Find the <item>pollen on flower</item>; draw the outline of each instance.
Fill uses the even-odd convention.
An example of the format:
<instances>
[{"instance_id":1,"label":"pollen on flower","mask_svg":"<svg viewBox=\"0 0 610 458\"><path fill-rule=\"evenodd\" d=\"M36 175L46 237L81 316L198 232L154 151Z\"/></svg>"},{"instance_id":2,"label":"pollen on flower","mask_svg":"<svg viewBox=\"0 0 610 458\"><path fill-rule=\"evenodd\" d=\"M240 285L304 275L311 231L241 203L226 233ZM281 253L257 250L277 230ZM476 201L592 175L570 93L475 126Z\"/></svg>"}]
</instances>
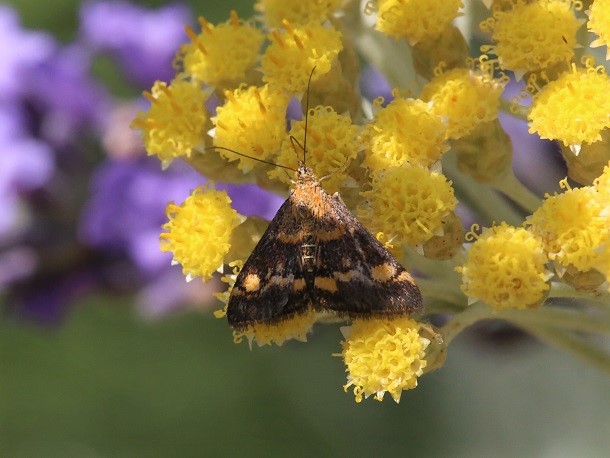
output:
<instances>
[{"instance_id":1,"label":"pollen on flower","mask_svg":"<svg viewBox=\"0 0 610 458\"><path fill-rule=\"evenodd\" d=\"M231 19L225 23L215 26L207 22L203 17L199 18L201 33L197 35L188 25L186 31L191 42L183 45L178 52L175 65L180 71L184 71L195 80L212 85L220 85L245 79L247 71L252 68L264 39L264 33L247 23L240 21L235 11L231 11Z\"/></svg>"},{"instance_id":2,"label":"pollen on flower","mask_svg":"<svg viewBox=\"0 0 610 458\"><path fill-rule=\"evenodd\" d=\"M228 253L230 246L230 239L233 229L243 221L236 211L232 209L230 205L231 201L226 192L213 190L206 187L199 187L180 205L172 203L168 204L166 211L169 221L162 226L164 230L160 235L161 250L172 252L173 256L173 262L181 265L183 273L189 279L199 276L206 281L222 265L224 256Z\"/></svg>"},{"instance_id":3,"label":"pollen on flower","mask_svg":"<svg viewBox=\"0 0 610 458\"><path fill-rule=\"evenodd\" d=\"M420 324L410 318L400 318L395 320L374 319L366 320L355 320L350 328L342 329L345 339L342 343L342 356L346 364L347 384L343 386L346 392L351 386L357 403L373 394L375 400L382 401L387 391L398 404L403 390L411 389L417 387L417 380L426 366L425 351L431 341L420 335Z\"/></svg>"},{"instance_id":4,"label":"pollen on flower","mask_svg":"<svg viewBox=\"0 0 610 458\"><path fill-rule=\"evenodd\" d=\"M258 0L254 5L254 10L263 14L266 23L269 28L277 28L282 26L284 19L295 25L305 24L309 22L322 22L330 17L332 13L338 9L344 0L310 0L306 1L298 0Z\"/></svg>"},{"instance_id":5,"label":"pollen on flower","mask_svg":"<svg viewBox=\"0 0 610 458\"><path fill-rule=\"evenodd\" d=\"M594 188L598 191L600 200L603 201L610 202L610 163L605 166L601 175L595 179L593 184ZM610 209L603 211L610 216Z\"/></svg>"},{"instance_id":6,"label":"pollen on flower","mask_svg":"<svg viewBox=\"0 0 610 458\"><path fill-rule=\"evenodd\" d=\"M538 94L534 95L531 110L528 116L530 134L535 132L543 138L562 141L566 146L577 145L584 143L591 143L601 140L601 130L610 127L610 98L606 96L610 93L610 79L601 66L596 68L576 69L573 65L572 70L564 73L557 79L547 84Z\"/></svg>"},{"instance_id":7,"label":"pollen on flower","mask_svg":"<svg viewBox=\"0 0 610 458\"><path fill-rule=\"evenodd\" d=\"M570 61L574 54L573 49L576 45L576 32L582 23L574 14L572 1L562 0L551 0L528 2L524 0L515 0L509 8L494 8L492 17L481 23L480 27L485 32L491 33L495 45L488 49L498 56L500 68L513 70L519 75L532 71L539 71L556 64Z\"/></svg>"},{"instance_id":8,"label":"pollen on flower","mask_svg":"<svg viewBox=\"0 0 610 458\"><path fill-rule=\"evenodd\" d=\"M440 116L446 116L448 123L446 134L448 138L456 139L469 134L479 124L497 119L500 96L506 83L504 80L496 79L485 73L462 68L456 68L439 74L424 87L420 96L422 100L432 102L433 112Z\"/></svg>"},{"instance_id":9,"label":"pollen on flower","mask_svg":"<svg viewBox=\"0 0 610 458\"><path fill-rule=\"evenodd\" d=\"M377 112L374 119L365 129L362 134L362 141L365 147L365 160L363 165L373 170L380 170L395 166L400 166L406 163L422 167L429 167L438 161L443 153L449 149L449 145L445 141L446 125L441 118L434 113L431 105L420 100L402 98L398 97Z\"/></svg>"},{"instance_id":10,"label":"pollen on flower","mask_svg":"<svg viewBox=\"0 0 610 458\"><path fill-rule=\"evenodd\" d=\"M392 239L392 243L401 248L405 246L420 246L435 235L442 235L442 227L444 219L451 215L457 203L450 181L442 174L417 167L392 167L384 172L375 174L372 181L372 189L361 193L365 200L358 209L362 220L372 233L382 232Z\"/></svg>"},{"instance_id":11,"label":"pollen on flower","mask_svg":"<svg viewBox=\"0 0 610 458\"><path fill-rule=\"evenodd\" d=\"M587 12L589 19L587 26L588 30L598 36L589 46L593 48L601 46L605 46L608 48L606 54L606 60L610 59L610 0L594 0L589 8Z\"/></svg>"},{"instance_id":12,"label":"pollen on flower","mask_svg":"<svg viewBox=\"0 0 610 458\"><path fill-rule=\"evenodd\" d=\"M341 184L348 176L346 171L351 161L356 158L359 149L358 126L352 124L350 115L339 115L330 107L319 106L309 111L307 139L307 164L318 177L329 176L324 182L324 189L330 193L337 192ZM294 137L303 143L305 122L299 121L292 124L290 131L285 137L279 154L275 159L277 163L297 169L298 158L289 137ZM269 177L278 179L286 183L290 183L290 177L282 170L275 168L268 173Z\"/></svg>"},{"instance_id":13,"label":"pollen on flower","mask_svg":"<svg viewBox=\"0 0 610 458\"><path fill-rule=\"evenodd\" d=\"M607 201L601 199L597 190L591 186L581 188L569 189L561 194L547 195L543 203L526 221L531 231L541 239L545 250L549 258L562 266L572 266L582 272L587 271L593 267L596 261L597 251L602 243L608 239L609 229L607 210ZM563 185L568 186L564 180Z\"/></svg>"},{"instance_id":14,"label":"pollen on flower","mask_svg":"<svg viewBox=\"0 0 610 458\"><path fill-rule=\"evenodd\" d=\"M150 92L144 92L144 96L148 99L151 105L148 111L139 111L131 126L140 131L148 155L155 155L162 161L170 161L179 157L190 157L194 149L201 145L204 141L204 128L208 115L205 105L205 95L197 85L185 80L176 79L168 86L165 82L157 81Z\"/></svg>"},{"instance_id":15,"label":"pollen on flower","mask_svg":"<svg viewBox=\"0 0 610 458\"><path fill-rule=\"evenodd\" d=\"M272 324L258 323L242 331L234 331L234 343L240 343L245 336L251 346L254 341L259 346L270 345L274 344L281 347L287 340L297 340L303 342L307 342L307 334L311 332L313 326L318 318L317 313L311 310L304 314L297 315L276 324Z\"/></svg>"},{"instance_id":16,"label":"pollen on flower","mask_svg":"<svg viewBox=\"0 0 610 458\"><path fill-rule=\"evenodd\" d=\"M213 142L215 146L226 148L263 160L267 159L278 152L281 142L284 137L286 128L285 114L288 102L288 96L270 90L268 84L261 88L242 85L233 92L225 91L226 100L225 104L217 109L217 115L211 119L215 126L215 130ZM240 160L238 166L242 171L247 172L259 163L251 159L223 150L219 150L221 155L230 161Z\"/></svg>"},{"instance_id":17,"label":"pollen on flower","mask_svg":"<svg viewBox=\"0 0 610 458\"><path fill-rule=\"evenodd\" d=\"M284 21L284 28L275 30L270 35L271 44L267 48L261 60L264 75L262 80L279 89L291 94L301 93L306 89L309 77L315 65L316 71L311 78L314 82L321 76L329 72L333 62L343 47L341 33L333 28L323 26L317 23L309 23L305 25L293 27L288 21Z\"/></svg>"},{"instance_id":18,"label":"pollen on flower","mask_svg":"<svg viewBox=\"0 0 610 458\"><path fill-rule=\"evenodd\" d=\"M462 274L461 288L471 301L482 300L498 310L509 308L526 309L540 305L549 289L550 272L545 266L548 260L541 241L526 229L512 227L503 222L499 225L484 229L482 234L469 248L466 262L455 270Z\"/></svg>"},{"instance_id":19,"label":"pollen on flower","mask_svg":"<svg viewBox=\"0 0 610 458\"><path fill-rule=\"evenodd\" d=\"M412 46L425 38L434 38L440 35L445 28L460 14L458 10L464 6L461 0L441 0L424 2L417 0L377 0L378 17L375 26L377 30L387 35L397 38L405 37Z\"/></svg>"}]
</instances>

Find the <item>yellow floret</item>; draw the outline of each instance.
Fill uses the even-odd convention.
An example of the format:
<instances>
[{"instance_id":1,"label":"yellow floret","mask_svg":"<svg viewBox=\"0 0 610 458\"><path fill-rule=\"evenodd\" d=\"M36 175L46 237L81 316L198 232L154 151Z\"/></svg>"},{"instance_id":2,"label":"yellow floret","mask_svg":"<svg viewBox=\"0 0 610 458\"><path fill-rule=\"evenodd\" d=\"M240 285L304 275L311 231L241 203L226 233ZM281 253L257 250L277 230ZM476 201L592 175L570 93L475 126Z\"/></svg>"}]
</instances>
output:
<instances>
[{"instance_id":1,"label":"yellow floret","mask_svg":"<svg viewBox=\"0 0 610 458\"><path fill-rule=\"evenodd\" d=\"M318 177L329 177L323 181L324 189L329 193L337 192L342 181L348 177L347 170L352 160L356 158L359 148L359 142L357 137L358 127L351 123L351 118L347 115L343 116L338 114L330 107L319 106L310 110L308 122L306 162ZM298 160L303 158L303 151L295 149L289 137L294 137L304 147L304 120L293 123L291 130L284 139L279 155L275 160L279 164L297 169ZM278 179L289 184L291 180L283 170L276 168L268 173L269 177Z\"/></svg>"},{"instance_id":2,"label":"yellow floret","mask_svg":"<svg viewBox=\"0 0 610 458\"><path fill-rule=\"evenodd\" d=\"M462 291L469 297L470 301L481 300L498 310L509 308L523 309L537 306L541 303L549 289L548 279L552 276L545 266L548 260L543 248L542 242L526 229L512 227L504 223L500 225L484 229L479 239L469 248L466 263L462 266L455 269L462 274Z\"/></svg>"},{"instance_id":3,"label":"yellow floret","mask_svg":"<svg viewBox=\"0 0 610 458\"><path fill-rule=\"evenodd\" d=\"M343 386L346 392L352 385L356 403L373 394L376 400L381 401L387 391L398 404L403 390L411 389L417 387L417 379L422 373L427 364L424 353L431 341L420 335L420 324L408 317L394 320L373 319L367 320L355 320L350 328L344 329L345 340L342 344L342 356L346 364L347 384Z\"/></svg>"},{"instance_id":4,"label":"yellow floret","mask_svg":"<svg viewBox=\"0 0 610 458\"><path fill-rule=\"evenodd\" d=\"M374 120L364 130L362 137L366 150L365 166L374 170L379 170L394 166L400 166L406 163L423 167L429 167L438 161L443 153L450 148L445 141L446 125L439 116L433 113L433 109L431 105L420 100L397 98L377 112Z\"/></svg>"},{"instance_id":5,"label":"yellow floret","mask_svg":"<svg viewBox=\"0 0 610 458\"><path fill-rule=\"evenodd\" d=\"M519 76L526 72L542 70L550 66L563 62L569 62L574 54L573 49L576 45L576 33L582 22L575 17L571 1L561 0L541 0L530 2L522 0L518 0L508 9L494 8L493 17L481 23L481 29L485 32L491 33L495 46L490 48L498 57L501 68L515 71Z\"/></svg>"},{"instance_id":6,"label":"yellow floret","mask_svg":"<svg viewBox=\"0 0 610 458\"><path fill-rule=\"evenodd\" d=\"M198 36L186 25L186 30L191 42L182 46L177 54L176 66L196 80L212 85L220 85L245 79L246 73L254 64L264 39L264 33L246 23L240 22L236 13L232 10L230 21L216 26L208 23L203 17L198 18L202 31Z\"/></svg>"},{"instance_id":7,"label":"yellow floret","mask_svg":"<svg viewBox=\"0 0 610 458\"><path fill-rule=\"evenodd\" d=\"M442 235L442 227L443 221L454 209L457 204L451 184L442 174L417 167L391 167L387 171L373 175L372 190L360 193L366 200L359 209L359 213L363 221L372 233L382 232L391 239L393 244L402 247L409 245L414 246L419 246L435 235Z\"/></svg>"},{"instance_id":8,"label":"yellow floret","mask_svg":"<svg viewBox=\"0 0 610 458\"><path fill-rule=\"evenodd\" d=\"M572 70L564 73L556 80L545 86L540 93L534 96L531 110L528 116L530 133L537 133L543 138L562 141L566 146L595 142L601 140L601 131L610 126L610 79L602 67L581 69L577 69L573 66Z\"/></svg>"},{"instance_id":9,"label":"yellow floret","mask_svg":"<svg viewBox=\"0 0 610 458\"><path fill-rule=\"evenodd\" d=\"M263 88L241 86L233 92L225 91L226 100L225 104L217 109L217 114L212 120L216 128L213 142L215 146L231 149L240 153L264 160L277 153L286 130L286 124L285 117L288 100L287 96L273 91L266 84ZM220 154L230 161L239 160L238 167L245 172L251 170L259 162L224 150L219 150Z\"/></svg>"},{"instance_id":10,"label":"yellow floret","mask_svg":"<svg viewBox=\"0 0 610 458\"><path fill-rule=\"evenodd\" d=\"M596 261L596 251L607 238L609 229L609 222L607 214L607 201L600 199L598 191L592 186L574 189L569 189L562 194L547 195L542 205L526 220L532 232L542 240L544 248L550 259L563 266L572 266L583 272L587 271L593 267Z\"/></svg>"},{"instance_id":11,"label":"yellow floret","mask_svg":"<svg viewBox=\"0 0 610 458\"><path fill-rule=\"evenodd\" d=\"M254 10L262 13L264 17L265 22L269 28L276 28L282 26L282 21L286 20L296 25L303 24L310 22L322 22L330 17L332 13L339 8L343 0L258 0L254 5Z\"/></svg>"},{"instance_id":12,"label":"yellow floret","mask_svg":"<svg viewBox=\"0 0 610 458\"><path fill-rule=\"evenodd\" d=\"M297 340L303 342L307 342L307 336L311 331L317 319L317 313L312 310L305 314L293 316L286 320L276 324L264 324L262 323L256 324L243 331L234 331L234 343L240 343L245 336L250 345L255 341L258 346L270 345L274 344L281 347L287 340Z\"/></svg>"},{"instance_id":13,"label":"yellow floret","mask_svg":"<svg viewBox=\"0 0 610 458\"><path fill-rule=\"evenodd\" d=\"M169 86L163 82L157 81L150 92L143 92L151 105L148 111L140 111L132 123L132 128L139 129L148 155L155 155L162 161L169 161L183 156L190 157L194 149L201 145L204 141L204 129L208 115L205 105L206 96L197 85L191 82L178 79L174 79Z\"/></svg>"},{"instance_id":14,"label":"yellow floret","mask_svg":"<svg viewBox=\"0 0 610 458\"><path fill-rule=\"evenodd\" d=\"M587 12L589 19L587 26L589 31L594 33L598 36L590 45L591 48L602 46L607 46L606 59L610 59L610 0L594 0Z\"/></svg>"},{"instance_id":15,"label":"yellow floret","mask_svg":"<svg viewBox=\"0 0 610 458\"><path fill-rule=\"evenodd\" d=\"M464 6L461 0L430 0L426 1L416 0L377 0L378 16L375 27L381 32L396 38L405 37L412 46L424 39L437 37L459 14L458 10Z\"/></svg>"},{"instance_id":16,"label":"yellow floret","mask_svg":"<svg viewBox=\"0 0 610 458\"><path fill-rule=\"evenodd\" d=\"M172 203L168 204L166 211L169 221L163 225L164 232L160 235L161 250L172 252L173 256L173 262L182 265L183 274L189 279L199 276L206 281L222 265L224 256L228 253L230 246L230 239L233 229L244 220L230 207L231 200L226 192L212 190L205 187L199 187L180 205Z\"/></svg>"},{"instance_id":17,"label":"yellow floret","mask_svg":"<svg viewBox=\"0 0 610 458\"><path fill-rule=\"evenodd\" d=\"M493 78L485 73L477 72L463 68L456 68L438 75L424 87L420 96L423 101L432 101L434 113L440 116L446 116L448 121L447 138L457 139L468 134L479 124L497 119L500 96L505 85L504 81Z\"/></svg>"},{"instance_id":18,"label":"yellow floret","mask_svg":"<svg viewBox=\"0 0 610 458\"><path fill-rule=\"evenodd\" d=\"M312 23L296 27L292 27L288 21L284 21L284 29L272 31L270 38L271 43L267 48L261 60L264 75L263 81L279 89L291 94L301 93L305 91L312 70L315 66L316 70L312 77L313 82L330 70L333 62L343 47L341 33L335 29Z\"/></svg>"}]
</instances>

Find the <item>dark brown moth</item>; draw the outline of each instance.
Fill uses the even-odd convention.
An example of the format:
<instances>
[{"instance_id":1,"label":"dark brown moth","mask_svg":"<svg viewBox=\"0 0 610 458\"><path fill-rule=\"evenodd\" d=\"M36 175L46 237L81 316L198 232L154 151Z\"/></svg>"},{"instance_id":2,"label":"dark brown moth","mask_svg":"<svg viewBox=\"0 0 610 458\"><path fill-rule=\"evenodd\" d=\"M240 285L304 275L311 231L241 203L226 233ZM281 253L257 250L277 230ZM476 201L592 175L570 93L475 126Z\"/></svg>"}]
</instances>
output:
<instances>
[{"instance_id":1,"label":"dark brown moth","mask_svg":"<svg viewBox=\"0 0 610 458\"><path fill-rule=\"evenodd\" d=\"M408 315L422 308L422 296L412 277L375 237L351 214L337 193L331 196L323 190L310 168L303 163L299 166L294 190L278 211L237 277L228 302L227 317L230 325L238 331L259 323L273 324L307 312L311 309L321 312L335 312L338 316L346 318L391 317Z\"/></svg>"}]
</instances>

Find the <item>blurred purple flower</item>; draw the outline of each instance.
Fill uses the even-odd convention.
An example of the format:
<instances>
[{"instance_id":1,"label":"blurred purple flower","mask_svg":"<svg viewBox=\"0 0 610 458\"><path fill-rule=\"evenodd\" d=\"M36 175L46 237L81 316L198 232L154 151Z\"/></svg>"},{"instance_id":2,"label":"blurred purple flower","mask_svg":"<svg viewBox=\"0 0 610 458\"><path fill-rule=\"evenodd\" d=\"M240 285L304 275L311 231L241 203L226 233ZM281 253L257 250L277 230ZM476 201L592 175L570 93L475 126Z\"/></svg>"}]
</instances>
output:
<instances>
[{"instance_id":1,"label":"blurred purple flower","mask_svg":"<svg viewBox=\"0 0 610 458\"><path fill-rule=\"evenodd\" d=\"M28 31L21 28L19 18L16 12L8 6L0 5L0 60L2 68L0 72L0 104L15 98L21 97L23 85L27 80L26 76L32 72L32 68L49 57L55 49L55 42L49 35L39 32Z\"/></svg>"},{"instance_id":2,"label":"blurred purple flower","mask_svg":"<svg viewBox=\"0 0 610 458\"><path fill-rule=\"evenodd\" d=\"M80 11L81 33L84 40L97 51L109 53L116 58L127 76L142 87L148 88L157 80L170 81L173 76L172 62L179 45L188 40L183 27L192 21L192 15L187 6L177 4L169 5L153 10L141 7L125 1L91 1L83 4Z\"/></svg>"},{"instance_id":3,"label":"blurred purple flower","mask_svg":"<svg viewBox=\"0 0 610 458\"><path fill-rule=\"evenodd\" d=\"M371 101L379 97L384 97L384 106L393 100L392 89L386 77L376 68L372 66L367 66L362 69L360 77L360 89L363 96L367 99Z\"/></svg>"},{"instance_id":4,"label":"blurred purple flower","mask_svg":"<svg viewBox=\"0 0 610 458\"><path fill-rule=\"evenodd\" d=\"M39 62L33 68L27 79L28 86L26 90L29 103L39 116L39 130L42 137L56 147L62 148L85 133L97 130L107 117L110 105L109 96L103 87L92 79L90 72L90 55L79 45L71 45L59 48L46 59Z\"/></svg>"}]
</instances>

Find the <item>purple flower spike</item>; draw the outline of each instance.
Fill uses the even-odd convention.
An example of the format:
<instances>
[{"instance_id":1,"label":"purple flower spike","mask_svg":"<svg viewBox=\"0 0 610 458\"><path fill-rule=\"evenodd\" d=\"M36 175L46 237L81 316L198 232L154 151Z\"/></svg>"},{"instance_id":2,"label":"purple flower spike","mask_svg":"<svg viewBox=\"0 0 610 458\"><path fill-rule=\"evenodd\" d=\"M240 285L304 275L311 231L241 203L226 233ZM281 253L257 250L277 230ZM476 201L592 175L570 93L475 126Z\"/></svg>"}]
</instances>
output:
<instances>
[{"instance_id":1,"label":"purple flower spike","mask_svg":"<svg viewBox=\"0 0 610 458\"><path fill-rule=\"evenodd\" d=\"M192 21L192 16L187 6L175 4L152 10L140 7L124 1L94 1L84 3L81 9L81 33L85 41L98 51L110 53L116 58L126 74L135 82L145 88L151 87L155 80L170 81L173 76L172 62L179 45L188 40L184 31L184 26Z\"/></svg>"}]
</instances>

